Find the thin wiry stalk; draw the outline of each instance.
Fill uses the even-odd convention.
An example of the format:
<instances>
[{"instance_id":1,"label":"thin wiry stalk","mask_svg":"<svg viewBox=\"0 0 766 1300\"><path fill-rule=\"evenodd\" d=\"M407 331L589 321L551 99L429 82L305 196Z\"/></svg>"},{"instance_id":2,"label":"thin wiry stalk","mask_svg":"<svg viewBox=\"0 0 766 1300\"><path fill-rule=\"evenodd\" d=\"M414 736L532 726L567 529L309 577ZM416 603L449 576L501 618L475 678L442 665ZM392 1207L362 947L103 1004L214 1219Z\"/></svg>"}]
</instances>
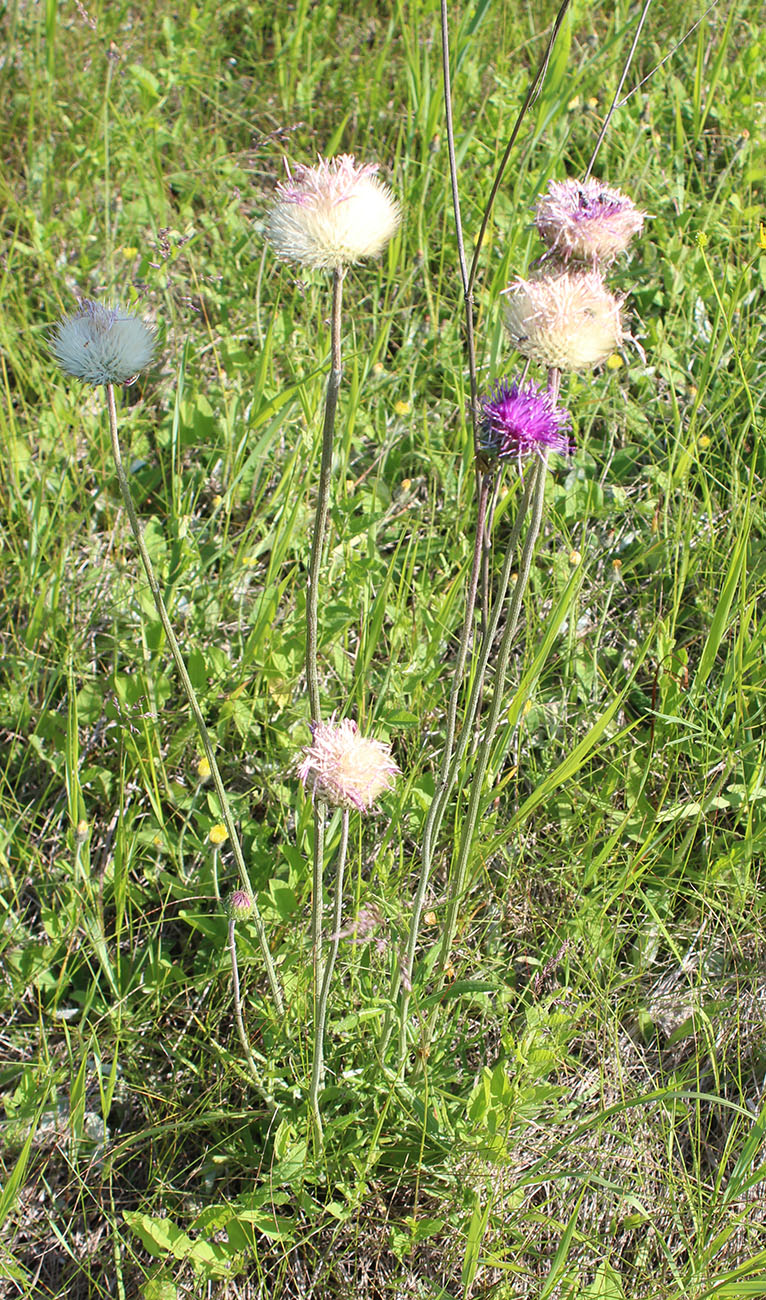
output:
<instances>
[{"instance_id":1,"label":"thin wiry stalk","mask_svg":"<svg viewBox=\"0 0 766 1300\"><path fill-rule=\"evenodd\" d=\"M537 94L544 78L555 41L572 0L563 0L555 21L543 58L531 83L513 128L490 193L477 239L468 282L468 292L472 293L478 268L478 260L495 199L520 128L527 111Z\"/></svg>"},{"instance_id":2,"label":"thin wiry stalk","mask_svg":"<svg viewBox=\"0 0 766 1300\"><path fill-rule=\"evenodd\" d=\"M320 992L315 1015L314 1040L314 1056L310 1095L310 1106L317 1138L321 1146L322 1136L322 1126L319 1105L319 1093L324 1083L324 1039L328 1001L332 978L339 948L342 914L342 893L349 832L349 809L343 809L342 816L341 839L337 863L331 946L328 958L323 970Z\"/></svg>"},{"instance_id":3,"label":"thin wiry stalk","mask_svg":"<svg viewBox=\"0 0 766 1300\"><path fill-rule=\"evenodd\" d=\"M438 979L441 984L448 962L456 927L458 909L462 900L469 857L484 791L483 786L493 741L504 702L504 683L511 649L517 626L523 597L527 584L534 550L542 520L545 484L547 472L547 452L543 450L533 472L534 484L530 517L506 625L498 652L492 703L486 726L471 775L471 791L468 809L462 824L459 849L450 889L450 895L438 966Z\"/></svg>"},{"instance_id":4,"label":"thin wiry stalk","mask_svg":"<svg viewBox=\"0 0 766 1300\"><path fill-rule=\"evenodd\" d=\"M406 1049L406 1025L411 989L411 982L418 931L434 849L450 797L454 788L480 706L482 692L491 653L496 636L513 567L522 526L527 513L532 492L533 475L527 481L511 534L490 622L483 637L469 698L463 717L457 746L449 761L443 764L441 781L435 792L429 812L424 833L421 876L413 915L402 981L402 998L400 1012L400 1058Z\"/></svg>"},{"instance_id":5,"label":"thin wiry stalk","mask_svg":"<svg viewBox=\"0 0 766 1300\"><path fill-rule=\"evenodd\" d=\"M333 274L333 292L331 330L331 366L327 387L324 416L321 463L308 582L306 625L306 671L311 719L312 723L320 722L321 716L317 660L319 579L323 554L330 498L334 430L338 396L342 374L341 336L342 294L344 270L336 267Z\"/></svg>"},{"instance_id":6,"label":"thin wiry stalk","mask_svg":"<svg viewBox=\"0 0 766 1300\"><path fill-rule=\"evenodd\" d=\"M314 803L314 829L311 929L314 1001L316 1018L320 990L322 981L323 939L323 912L324 908L323 887L324 850L326 811L323 801L317 798Z\"/></svg>"},{"instance_id":7,"label":"thin wiry stalk","mask_svg":"<svg viewBox=\"0 0 766 1300\"><path fill-rule=\"evenodd\" d=\"M220 805L221 812L243 887L252 900L252 918L265 966L270 989L277 1011L281 1014L284 1008L282 993L271 955L263 921L257 906L247 870L241 845L216 759L212 741L206 725L162 596L142 534L123 464L119 442L114 387L107 383L106 390L112 448L120 489L153 599L182 684L198 729Z\"/></svg>"},{"instance_id":8,"label":"thin wiry stalk","mask_svg":"<svg viewBox=\"0 0 766 1300\"><path fill-rule=\"evenodd\" d=\"M618 102L631 63L636 50L642 29L650 8L652 0L645 0L644 6L637 25L633 41L625 63L623 67L613 99L594 147L593 152L584 175L585 181L589 178Z\"/></svg>"},{"instance_id":9,"label":"thin wiry stalk","mask_svg":"<svg viewBox=\"0 0 766 1300\"><path fill-rule=\"evenodd\" d=\"M235 919L232 915L229 921L228 934L228 945L230 954L232 971L232 985L235 1014L239 1038L247 1065L255 1081L260 1085L260 1078L253 1058L242 1015L240 988L235 935Z\"/></svg>"}]
</instances>

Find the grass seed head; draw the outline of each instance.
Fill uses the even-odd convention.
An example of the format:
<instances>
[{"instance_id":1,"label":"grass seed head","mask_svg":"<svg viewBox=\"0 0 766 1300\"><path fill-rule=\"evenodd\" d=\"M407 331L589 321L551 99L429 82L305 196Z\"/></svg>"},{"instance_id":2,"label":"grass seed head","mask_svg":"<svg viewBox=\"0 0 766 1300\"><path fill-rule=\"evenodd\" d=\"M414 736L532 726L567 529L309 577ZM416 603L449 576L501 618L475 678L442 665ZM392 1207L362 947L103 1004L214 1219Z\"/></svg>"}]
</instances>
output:
<instances>
[{"instance_id":1,"label":"grass seed head","mask_svg":"<svg viewBox=\"0 0 766 1300\"><path fill-rule=\"evenodd\" d=\"M315 167L298 166L287 180L279 183L266 228L267 237L279 258L315 268L335 269L381 253L398 228L401 217L400 207L387 185L376 178L377 164L357 164L352 156L346 154L327 160L321 158Z\"/></svg>"},{"instance_id":2,"label":"grass seed head","mask_svg":"<svg viewBox=\"0 0 766 1300\"><path fill-rule=\"evenodd\" d=\"M502 460L513 459L520 463L524 457L544 451L554 451L562 455L571 454L571 440L567 430L571 422L569 413L565 408L555 405L551 394L531 382L525 387L503 379L496 384L494 390L482 400L482 446L488 458Z\"/></svg>"},{"instance_id":3,"label":"grass seed head","mask_svg":"<svg viewBox=\"0 0 766 1300\"><path fill-rule=\"evenodd\" d=\"M545 242L566 261L573 257L596 264L611 262L626 249L634 235L641 231L646 214L637 208L631 199L621 191L591 178L581 182L574 180L550 181L547 193L538 200L535 218L538 231Z\"/></svg>"},{"instance_id":4,"label":"grass seed head","mask_svg":"<svg viewBox=\"0 0 766 1300\"><path fill-rule=\"evenodd\" d=\"M310 784L314 794L332 805L365 812L369 811L379 796L392 788L399 770L392 757L389 744L362 737L354 720L344 719L339 722L332 721L313 724L312 742L304 751L298 766L298 774L304 785Z\"/></svg>"},{"instance_id":5,"label":"grass seed head","mask_svg":"<svg viewBox=\"0 0 766 1300\"><path fill-rule=\"evenodd\" d=\"M514 346L526 357L546 367L564 371L589 369L601 363L621 345L623 338L619 299L608 291L600 274L594 270L543 275L531 280L518 279L505 290L505 323Z\"/></svg>"},{"instance_id":6,"label":"grass seed head","mask_svg":"<svg viewBox=\"0 0 766 1300\"><path fill-rule=\"evenodd\" d=\"M50 340L50 349L56 361L65 372L94 386L110 384L129 385L152 361L156 346L156 334L142 319L119 307L113 308L92 300L80 300L77 311L59 321Z\"/></svg>"}]
</instances>

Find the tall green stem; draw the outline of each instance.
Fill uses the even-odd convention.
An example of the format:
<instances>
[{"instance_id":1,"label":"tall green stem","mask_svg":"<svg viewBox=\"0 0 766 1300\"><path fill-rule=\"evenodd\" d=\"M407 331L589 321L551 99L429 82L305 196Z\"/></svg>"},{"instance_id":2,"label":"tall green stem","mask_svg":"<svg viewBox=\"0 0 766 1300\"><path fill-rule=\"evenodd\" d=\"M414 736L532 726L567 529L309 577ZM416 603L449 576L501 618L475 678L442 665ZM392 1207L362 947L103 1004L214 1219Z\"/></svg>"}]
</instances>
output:
<instances>
[{"instance_id":1,"label":"tall green stem","mask_svg":"<svg viewBox=\"0 0 766 1300\"><path fill-rule=\"evenodd\" d=\"M342 915L342 896L349 830L349 809L343 809L342 818L341 840L336 871L335 898L330 952L321 977L321 987L316 1007L314 1031L314 1055L312 1077L310 1089L310 1104L316 1135L320 1146L322 1142L322 1126L319 1105L319 1093L324 1083L324 1039L330 988L339 947Z\"/></svg>"},{"instance_id":2,"label":"tall green stem","mask_svg":"<svg viewBox=\"0 0 766 1300\"><path fill-rule=\"evenodd\" d=\"M242 884L252 901L252 918L263 957L270 989L277 1011L281 1014L284 1008L282 993L273 962L263 922L251 886L242 849L215 756L213 745L171 624L144 540L123 464L119 442L114 387L107 383L106 390L112 447L120 489L153 599L182 684L198 729L220 805L223 821L229 837Z\"/></svg>"},{"instance_id":3,"label":"tall green stem","mask_svg":"<svg viewBox=\"0 0 766 1300\"><path fill-rule=\"evenodd\" d=\"M323 554L330 498L334 427L339 389L342 375L341 330L343 268L335 268L333 275L333 291L331 333L331 368L327 387L324 416L321 463L308 582L306 626L306 671L311 719L312 723L320 722L321 714L317 660L319 579Z\"/></svg>"}]
</instances>

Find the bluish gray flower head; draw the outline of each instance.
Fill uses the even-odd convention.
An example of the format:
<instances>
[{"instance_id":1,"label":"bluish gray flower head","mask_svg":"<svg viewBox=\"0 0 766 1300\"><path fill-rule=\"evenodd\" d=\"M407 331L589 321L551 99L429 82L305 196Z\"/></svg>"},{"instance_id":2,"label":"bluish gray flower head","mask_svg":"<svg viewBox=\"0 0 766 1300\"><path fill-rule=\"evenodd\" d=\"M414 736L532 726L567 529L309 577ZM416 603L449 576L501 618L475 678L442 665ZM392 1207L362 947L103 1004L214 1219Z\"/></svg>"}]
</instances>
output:
<instances>
[{"instance_id":1,"label":"bluish gray flower head","mask_svg":"<svg viewBox=\"0 0 766 1300\"><path fill-rule=\"evenodd\" d=\"M493 391L482 400L482 444L486 455L492 459L506 460L513 458L520 463L524 457L546 450L568 455L571 450L571 439L567 431L572 420L567 409L556 405L550 393L531 382L525 388L504 379L497 382Z\"/></svg>"},{"instance_id":2,"label":"bluish gray flower head","mask_svg":"<svg viewBox=\"0 0 766 1300\"><path fill-rule=\"evenodd\" d=\"M128 384L152 362L156 344L156 335L140 318L119 307L109 307L95 301L87 299L80 301L78 310L58 323L50 340L51 353L64 371L94 386L110 384Z\"/></svg>"}]
</instances>

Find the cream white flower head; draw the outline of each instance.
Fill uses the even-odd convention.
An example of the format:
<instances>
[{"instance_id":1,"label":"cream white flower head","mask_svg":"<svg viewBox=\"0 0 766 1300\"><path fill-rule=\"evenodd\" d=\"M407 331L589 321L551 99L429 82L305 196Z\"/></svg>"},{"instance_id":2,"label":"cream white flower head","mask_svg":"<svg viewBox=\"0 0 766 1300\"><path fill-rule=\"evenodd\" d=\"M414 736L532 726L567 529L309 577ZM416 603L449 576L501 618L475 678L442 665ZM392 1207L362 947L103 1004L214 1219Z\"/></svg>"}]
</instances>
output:
<instances>
[{"instance_id":1,"label":"cream white flower head","mask_svg":"<svg viewBox=\"0 0 766 1300\"><path fill-rule=\"evenodd\" d=\"M525 356L549 369L581 370L597 366L619 347L623 339L619 299L608 291L600 274L595 271L567 272L527 280L518 279L505 290L505 323L514 346Z\"/></svg>"},{"instance_id":2,"label":"cream white flower head","mask_svg":"<svg viewBox=\"0 0 766 1300\"><path fill-rule=\"evenodd\" d=\"M266 234L278 257L316 268L335 269L381 253L397 229L401 218L399 205L388 187L376 177L377 164L357 164L352 156L346 154L327 160L320 159L315 167L297 166L288 180L278 183L276 197L267 222Z\"/></svg>"},{"instance_id":3,"label":"cream white flower head","mask_svg":"<svg viewBox=\"0 0 766 1300\"><path fill-rule=\"evenodd\" d=\"M334 805L364 812L369 811L379 796L393 787L399 769L394 761L388 744L366 738L360 734L356 723L348 718L337 722L333 721L313 723L311 744L305 748L297 772L304 785L310 783L315 795Z\"/></svg>"},{"instance_id":4,"label":"cream white flower head","mask_svg":"<svg viewBox=\"0 0 766 1300\"><path fill-rule=\"evenodd\" d=\"M95 301L85 299L80 302L77 311L59 322L50 340L51 353L64 371L94 386L110 384L128 384L152 362L156 344L156 335L139 317L119 307L109 307Z\"/></svg>"},{"instance_id":5,"label":"cream white flower head","mask_svg":"<svg viewBox=\"0 0 766 1300\"><path fill-rule=\"evenodd\" d=\"M638 209L629 197L616 188L591 178L581 182L574 180L550 181L547 192L537 203L535 221L540 235L548 245L566 261L573 257L596 264L610 262L626 249L632 237L642 229L646 213Z\"/></svg>"}]
</instances>

